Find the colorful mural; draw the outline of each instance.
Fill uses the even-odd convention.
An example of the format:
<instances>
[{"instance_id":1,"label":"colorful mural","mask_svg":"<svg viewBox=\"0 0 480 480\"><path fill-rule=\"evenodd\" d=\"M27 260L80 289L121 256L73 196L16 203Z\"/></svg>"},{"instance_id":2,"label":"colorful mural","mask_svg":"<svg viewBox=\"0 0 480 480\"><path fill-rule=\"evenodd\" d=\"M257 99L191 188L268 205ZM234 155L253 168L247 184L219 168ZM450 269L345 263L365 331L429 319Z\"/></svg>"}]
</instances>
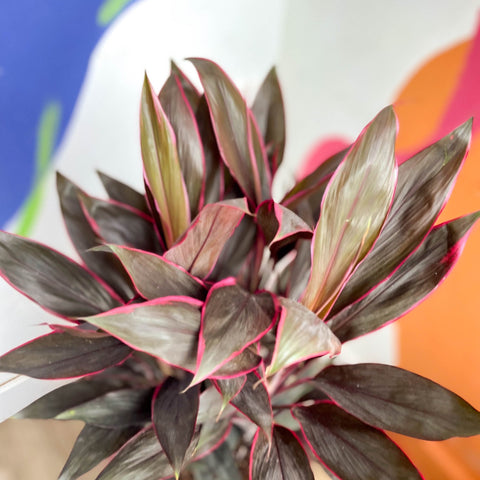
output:
<instances>
[{"instance_id":1,"label":"colorful mural","mask_svg":"<svg viewBox=\"0 0 480 480\"><path fill-rule=\"evenodd\" d=\"M67 127L87 69L90 54L110 23L132 0L50 0L44 3L33 0L4 0L2 4L2 14L0 18L0 127L0 226L5 224L22 207L17 229L22 235L28 235L41 201L42 191L42 182L55 150L61 141Z\"/></svg>"}]
</instances>

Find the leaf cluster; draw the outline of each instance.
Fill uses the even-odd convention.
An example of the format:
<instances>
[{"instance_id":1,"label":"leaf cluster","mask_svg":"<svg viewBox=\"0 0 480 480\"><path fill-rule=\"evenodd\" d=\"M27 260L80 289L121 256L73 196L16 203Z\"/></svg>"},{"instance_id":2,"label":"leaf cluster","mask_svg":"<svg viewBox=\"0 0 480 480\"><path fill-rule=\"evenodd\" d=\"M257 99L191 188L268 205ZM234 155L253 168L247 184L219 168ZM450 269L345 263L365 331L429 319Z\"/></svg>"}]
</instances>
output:
<instances>
[{"instance_id":1,"label":"leaf cluster","mask_svg":"<svg viewBox=\"0 0 480 480\"><path fill-rule=\"evenodd\" d=\"M431 293L455 265L479 212L436 225L471 142L471 120L398 166L395 156L396 118L391 106L381 111L348 149L331 157L293 187L280 202L272 200L272 182L282 162L285 145L285 123L282 96L275 69L269 72L250 107L231 80L213 61L191 58L204 89L201 93L176 65L158 95L146 76L141 96L140 125L145 193L140 193L104 173L98 173L109 198L93 198L60 173L56 179L64 222L80 259L80 263L32 240L0 231L0 273L13 287L68 324L51 319L51 332L0 356L0 370L46 379L75 378L74 382L55 390L20 412L19 417L77 419L86 423L58 479L75 479L106 458L112 457L98 480L159 480L213 470L217 478L241 478L241 466L248 462L249 479L313 479L310 461L314 456L337 478L416 479L422 476L383 430L430 440L480 434L480 413L456 394L427 379L396 367L377 364L338 365L333 360L343 344L395 321Z\"/></svg>"}]
</instances>

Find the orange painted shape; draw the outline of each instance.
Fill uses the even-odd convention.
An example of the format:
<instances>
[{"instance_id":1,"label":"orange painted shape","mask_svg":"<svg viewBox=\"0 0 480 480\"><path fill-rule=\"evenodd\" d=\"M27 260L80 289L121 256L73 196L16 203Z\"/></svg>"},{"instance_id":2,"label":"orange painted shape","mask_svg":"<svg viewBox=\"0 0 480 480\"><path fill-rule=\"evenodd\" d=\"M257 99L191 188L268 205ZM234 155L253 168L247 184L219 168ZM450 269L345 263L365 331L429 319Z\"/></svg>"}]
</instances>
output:
<instances>
[{"instance_id":1,"label":"orange painted shape","mask_svg":"<svg viewBox=\"0 0 480 480\"><path fill-rule=\"evenodd\" d=\"M448 278L429 298L397 323L399 350L399 366L427 377L452 390L480 409L480 292L480 226L476 226L467 242L464 252ZM468 58L471 42L464 42L432 60L421 69L401 92L395 106L399 119L400 129L397 145L402 152L415 152L429 144L439 132L445 116L451 108L451 101ZM408 454L427 480L480 480L480 437L457 438L442 442L426 442L396 435L394 439ZM476 133L471 149L451 197L439 221L455 218L480 209L480 134Z\"/></svg>"}]
</instances>

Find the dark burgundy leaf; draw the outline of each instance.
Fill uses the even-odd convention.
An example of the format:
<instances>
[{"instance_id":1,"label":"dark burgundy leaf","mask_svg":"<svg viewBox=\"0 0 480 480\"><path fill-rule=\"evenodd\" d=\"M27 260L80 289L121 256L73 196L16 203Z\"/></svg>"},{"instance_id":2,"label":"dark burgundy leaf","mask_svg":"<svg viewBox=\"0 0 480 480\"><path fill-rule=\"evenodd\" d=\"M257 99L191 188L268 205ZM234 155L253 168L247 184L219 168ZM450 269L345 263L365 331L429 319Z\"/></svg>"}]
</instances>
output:
<instances>
[{"instance_id":1,"label":"dark burgundy leaf","mask_svg":"<svg viewBox=\"0 0 480 480\"><path fill-rule=\"evenodd\" d=\"M193 275L205 279L211 272L215 265L224 245L231 236L248 210L245 199L236 199L205 206L188 230L185 236L180 242L165 253L165 258L184 268Z\"/></svg>"},{"instance_id":2,"label":"dark burgundy leaf","mask_svg":"<svg viewBox=\"0 0 480 480\"><path fill-rule=\"evenodd\" d=\"M264 335L272 326L276 318L273 300L269 293L252 294L235 284L232 278L218 283L210 289L203 311L198 352L197 366L193 383L198 383L212 374Z\"/></svg>"},{"instance_id":3,"label":"dark burgundy leaf","mask_svg":"<svg viewBox=\"0 0 480 480\"><path fill-rule=\"evenodd\" d=\"M435 227L419 247L395 272L392 276L372 290L358 302L348 306L331 318L328 324L334 333L344 342L377 329L394 320L404 314L430 294L446 276L454 265L462 251L468 235L473 225L480 216L480 211Z\"/></svg>"},{"instance_id":4,"label":"dark burgundy leaf","mask_svg":"<svg viewBox=\"0 0 480 480\"><path fill-rule=\"evenodd\" d=\"M0 274L13 286L22 293L33 300L41 306L52 312L63 316L74 317L93 314L109 310L121 304L87 270L65 256L56 251L34 241L5 232L0 230Z\"/></svg>"},{"instance_id":5,"label":"dark burgundy leaf","mask_svg":"<svg viewBox=\"0 0 480 480\"><path fill-rule=\"evenodd\" d=\"M148 252L115 245L109 245L105 247L108 248L118 257L129 274L137 291L146 299L151 300L156 298L174 295L179 295L197 298L204 298L206 291L204 286L195 278L180 267L166 260L162 257Z\"/></svg>"},{"instance_id":6,"label":"dark burgundy leaf","mask_svg":"<svg viewBox=\"0 0 480 480\"><path fill-rule=\"evenodd\" d=\"M196 119L202 141L204 151L206 175L205 184L205 196L204 203L206 204L218 202L224 199L224 173L225 167L222 161L214 133L207 102L204 95L202 95L199 102L196 112Z\"/></svg>"},{"instance_id":7,"label":"dark burgundy leaf","mask_svg":"<svg viewBox=\"0 0 480 480\"><path fill-rule=\"evenodd\" d=\"M359 364L329 367L319 374L311 383L316 387L323 391L339 406L364 422L376 427L427 440L443 440L454 436L465 437L480 434L480 413L459 396L428 379L394 366L375 364Z\"/></svg>"},{"instance_id":8,"label":"dark burgundy leaf","mask_svg":"<svg viewBox=\"0 0 480 480\"><path fill-rule=\"evenodd\" d=\"M129 386L124 381L113 378L102 378L102 375L97 375L86 377L68 384L60 387L40 398L16 414L14 418L24 418L45 419L52 418L64 411L91 400L110 391Z\"/></svg>"},{"instance_id":9,"label":"dark burgundy leaf","mask_svg":"<svg viewBox=\"0 0 480 480\"><path fill-rule=\"evenodd\" d=\"M175 75L179 80L181 84L183 90L190 104L191 108L195 111L197 108L201 98L201 94L180 68L174 63L176 62L171 61L171 74Z\"/></svg>"},{"instance_id":10,"label":"dark burgundy leaf","mask_svg":"<svg viewBox=\"0 0 480 480\"><path fill-rule=\"evenodd\" d=\"M120 448L133 436L140 430L136 427L108 429L90 425L86 425L81 431L65 464L57 480L72 480L76 479L93 468L100 462L113 454Z\"/></svg>"},{"instance_id":11,"label":"dark burgundy leaf","mask_svg":"<svg viewBox=\"0 0 480 480\"><path fill-rule=\"evenodd\" d=\"M271 445L259 429L256 434L253 441L250 462L250 480L314 480L313 472L310 467L309 460L303 448L296 437L293 432L279 425L275 425L273 431L273 436Z\"/></svg>"},{"instance_id":12,"label":"dark burgundy leaf","mask_svg":"<svg viewBox=\"0 0 480 480\"><path fill-rule=\"evenodd\" d=\"M203 205L205 182L205 162L203 148L198 128L192 108L183 89L180 78L176 74L172 74L165 83L159 95L159 99L163 109L170 122L175 135L177 144L178 158L188 194L192 218L196 215Z\"/></svg>"},{"instance_id":13,"label":"dark burgundy leaf","mask_svg":"<svg viewBox=\"0 0 480 480\"><path fill-rule=\"evenodd\" d=\"M85 376L115 365L125 360L131 353L131 348L111 336L85 332L76 334L63 332L59 333L54 332L35 339L8 352L0 358L0 371L22 374L35 378L48 379L58 379Z\"/></svg>"},{"instance_id":14,"label":"dark burgundy leaf","mask_svg":"<svg viewBox=\"0 0 480 480\"><path fill-rule=\"evenodd\" d=\"M111 199L127 205L148 215L149 211L145 196L127 185L113 178L101 171L96 171L108 195Z\"/></svg>"},{"instance_id":15,"label":"dark burgundy leaf","mask_svg":"<svg viewBox=\"0 0 480 480\"><path fill-rule=\"evenodd\" d=\"M247 379L246 375L242 375L237 377L232 378L220 379L215 380L214 383L222 395L223 402L222 407L222 411L228 403L237 395L244 386Z\"/></svg>"},{"instance_id":16,"label":"dark burgundy leaf","mask_svg":"<svg viewBox=\"0 0 480 480\"><path fill-rule=\"evenodd\" d=\"M218 145L224 161L249 200L256 204L270 197L269 177L264 160L260 160L255 154L255 144L260 141L256 128L252 127L249 111L240 93L224 72L216 65L208 60L196 58L190 60L197 70L205 90L205 95L207 100Z\"/></svg>"},{"instance_id":17,"label":"dark burgundy leaf","mask_svg":"<svg viewBox=\"0 0 480 480\"><path fill-rule=\"evenodd\" d=\"M166 456L162 450L152 426L150 426L139 433L125 444L101 473L96 480L157 480L169 477L173 474L171 467Z\"/></svg>"},{"instance_id":18,"label":"dark burgundy leaf","mask_svg":"<svg viewBox=\"0 0 480 480\"><path fill-rule=\"evenodd\" d=\"M269 440L272 438L273 418L272 408L269 395L264 384L260 379L258 375L252 372L246 376L246 381L243 387L229 402L258 426L259 426L263 433Z\"/></svg>"},{"instance_id":19,"label":"dark burgundy leaf","mask_svg":"<svg viewBox=\"0 0 480 480\"><path fill-rule=\"evenodd\" d=\"M150 251L160 251L157 241L152 218L140 211L128 206L87 196L81 195L80 200L86 211L88 218L91 222L92 227L103 240L107 243L118 244Z\"/></svg>"},{"instance_id":20,"label":"dark burgundy leaf","mask_svg":"<svg viewBox=\"0 0 480 480\"><path fill-rule=\"evenodd\" d=\"M259 224L265 237L265 241L272 249L276 250L300 238L312 238L313 232L309 226L297 215L287 208L271 200L267 200L258 207L256 214L257 221Z\"/></svg>"},{"instance_id":21,"label":"dark burgundy leaf","mask_svg":"<svg viewBox=\"0 0 480 480\"><path fill-rule=\"evenodd\" d=\"M190 470L194 473L195 478L213 480L242 480L242 476L239 471L237 463L232 451L227 442L223 442L219 447L206 456L195 462L190 466Z\"/></svg>"},{"instance_id":22,"label":"dark burgundy leaf","mask_svg":"<svg viewBox=\"0 0 480 480\"><path fill-rule=\"evenodd\" d=\"M192 375L187 375L180 380L170 376L163 384L156 389L152 404L152 420L157 437L178 479L186 458L187 452L194 436L199 404L200 387L196 386L185 391L192 379Z\"/></svg>"},{"instance_id":23,"label":"dark burgundy leaf","mask_svg":"<svg viewBox=\"0 0 480 480\"><path fill-rule=\"evenodd\" d=\"M65 224L71 240L79 255L89 269L103 279L125 300L131 299L135 294L133 287L127 274L118 260L113 256L103 252L93 252L89 250L103 243L95 232L86 216L79 199L80 195L86 196L86 193L61 174L57 172L57 188L61 209Z\"/></svg>"},{"instance_id":24,"label":"dark burgundy leaf","mask_svg":"<svg viewBox=\"0 0 480 480\"><path fill-rule=\"evenodd\" d=\"M256 96L252 106L252 110L263 138L267 151L271 170L274 175L282 162L285 145L285 115L282 95L275 67L272 68L267 75Z\"/></svg>"},{"instance_id":25,"label":"dark burgundy leaf","mask_svg":"<svg viewBox=\"0 0 480 480\"><path fill-rule=\"evenodd\" d=\"M82 404L76 406L59 414L55 418L59 420L81 420L88 424L92 424L101 427L119 428L137 425L141 425L149 421L151 417L151 411L150 407L154 391L151 387L144 389L123 389L110 392Z\"/></svg>"},{"instance_id":26,"label":"dark burgundy leaf","mask_svg":"<svg viewBox=\"0 0 480 480\"><path fill-rule=\"evenodd\" d=\"M217 370L215 372L215 378L220 379L226 379L231 378L248 373L256 369L262 361L262 357L259 355L255 345L251 345L240 353L224 364Z\"/></svg>"},{"instance_id":27,"label":"dark burgundy leaf","mask_svg":"<svg viewBox=\"0 0 480 480\"><path fill-rule=\"evenodd\" d=\"M137 350L143 351L159 358L169 364L193 371L195 367L195 361L201 317L200 309L203 303L190 297L165 297L138 304L134 304L115 309L105 314L86 318L88 322L103 329Z\"/></svg>"},{"instance_id":28,"label":"dark burgundy leaf","mask_svg":"<svg viewBox=\"0 0 480 480\"><path fill-rule=\"evenodd\" d=\"M407 457L382 431L365 424L336 406L326 402L307 407L297 407L293 409L294 416L298 419L305 437L313 452L319 459L323 463L340 478L344 480L372 479L379 480L421 480L422 477Z\"/></svg>"},{"instance_id":29,"label":"dark burgundy leaf","mask_svg":"<svg viewBox=\"0 0 480 480\"><path fill-rule=\"evenodd\" d=\"M281 204L293 211L297 212L299 207L304 201L308 201L313 214L312 218L316 224L320 210L320 207L325 190L333 174L343 160L350 149L350 147L330 157L305 178L300 180L285 196L281 202Z\"/></svg>"},{"instance_id":30,"label":"dark burgundy leaf","mask_svg":"<svg viewBox=\"0 0 480 480\"><path fill-rule=\"evenodd\" d=\"M332 314L336 313L362 296L393 272L417 247L432 227L444 205L453 187L456 177L465 157L470 142L472 121L470 120L431 146L425 149L400 165L398 181L393 204L382 231L373 249L354 273L333 308Z\"/></svg>"}]
</instances>

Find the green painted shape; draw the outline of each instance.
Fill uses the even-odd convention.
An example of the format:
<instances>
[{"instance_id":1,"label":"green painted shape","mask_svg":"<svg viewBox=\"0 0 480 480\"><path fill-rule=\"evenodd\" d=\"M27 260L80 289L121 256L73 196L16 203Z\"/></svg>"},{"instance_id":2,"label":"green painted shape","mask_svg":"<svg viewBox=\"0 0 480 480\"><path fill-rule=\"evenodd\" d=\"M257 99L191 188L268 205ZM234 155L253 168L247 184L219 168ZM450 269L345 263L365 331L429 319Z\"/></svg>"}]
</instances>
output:
<instances>
[{"instance_id":1,"label":"green painted shape","mask_svg":"<svg viewBox=\"0 0 480 480\"><path fill-rule=\"evenodd\" d=\"M96 20L98 25L104 27L113 21L113 20L127 4L133 0L105 0L98 10Z\"/></svg>"},{"instance_id":2,"label":"green painted shape","mask_svg":"<svg viewBox=\"0 0 480 480\"><path fill-rule=\"evenodd\" d=\"M44 190L44 179L51 161L58 132L61 113L61 106L59 102L51 101L44 108L41 115L37 130L37 140L35 160L35 170L33 187L21 211L17 232L19 235L26 236L30 234L39 210L43 196Z\"/></svg>"}]
</instances>

